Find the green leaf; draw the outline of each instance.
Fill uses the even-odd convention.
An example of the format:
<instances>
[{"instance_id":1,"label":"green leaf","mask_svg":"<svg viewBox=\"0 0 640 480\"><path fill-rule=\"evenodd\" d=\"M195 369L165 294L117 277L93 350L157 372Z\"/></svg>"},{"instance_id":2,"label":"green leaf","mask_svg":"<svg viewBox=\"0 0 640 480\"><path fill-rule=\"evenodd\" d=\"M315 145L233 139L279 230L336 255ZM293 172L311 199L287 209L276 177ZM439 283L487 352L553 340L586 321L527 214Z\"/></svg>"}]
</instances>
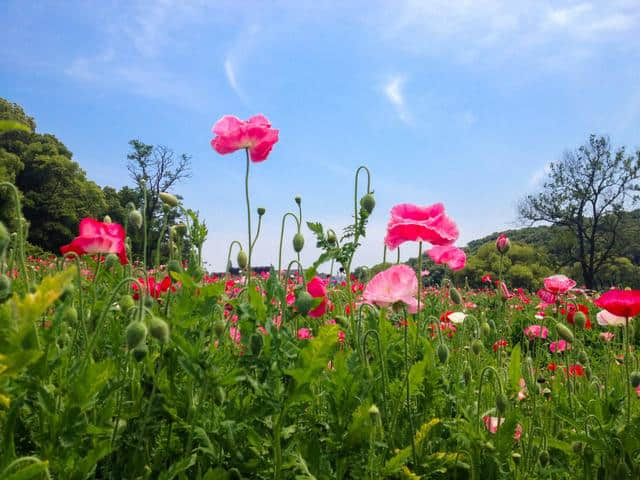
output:
<instances>
[{"instance_id":1,"label":"green leaf","mask_svg":"<svg viewBox=\"0 0 640 480\"><path fill-rule=\"evenodd\" d=\"M266 308L264 304L264 299L261 293L254 288L250 286L247 290L249 298L250 304L256 315L256 318L259 324L264 324L266 320Z\"/></svg>"},{"instance_id":2,"label":"green leaf","mask_svg":"<svg viewBox=\"0 0 640 480\"><path fill-rule=\"evenodd\" d=\"M31 133L31 128L27 125L20 122L15 121L11 120L0 120L0 134L10 131L17 131L17 130Z\"/></svg>"},{"instance_id":3,"label":"green leaf","mask_svg":"<svg viewBox=\"0 0 640 480\"><path fill-rule=\"evenodd\" d=\"M44 461L38 461L35 463L28 463L24 462L24 466L18 470L10 474L6 473L8 469L0 473L0 477L4 480L28 480L37 478L40 479L42 478L42 474L48 470L48 462Z\"/></svg>"}]
</instances>

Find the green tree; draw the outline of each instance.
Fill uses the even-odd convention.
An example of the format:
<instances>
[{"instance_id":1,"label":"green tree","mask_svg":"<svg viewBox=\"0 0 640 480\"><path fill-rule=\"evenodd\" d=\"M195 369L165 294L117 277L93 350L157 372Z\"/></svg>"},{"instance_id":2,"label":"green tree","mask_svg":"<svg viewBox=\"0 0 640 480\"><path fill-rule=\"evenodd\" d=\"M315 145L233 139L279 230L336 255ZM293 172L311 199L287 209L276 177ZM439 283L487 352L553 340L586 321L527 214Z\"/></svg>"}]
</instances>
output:
<instances>
[{"instance_id":1,"label":"green tree","mask_svg":"<svg viewBox=\"0 0 640 480\"><path fill-rule=\"evenodd\" d=\"M549 174L541 192L526 196L521 202L518 209L521 220L534 223L543 222L566 228L576 241L568 253L569 260L579 262L585 286L595 288L598 273L609 260L619 254L622 246L619 240L625 210L638 199L638 178L640 174L640 150L633 155L627 155L624 146L613 153L608 138L592 135L587 143L573 152L566 152L560 161L551 163Z\"/></svg>"}]
</instances>

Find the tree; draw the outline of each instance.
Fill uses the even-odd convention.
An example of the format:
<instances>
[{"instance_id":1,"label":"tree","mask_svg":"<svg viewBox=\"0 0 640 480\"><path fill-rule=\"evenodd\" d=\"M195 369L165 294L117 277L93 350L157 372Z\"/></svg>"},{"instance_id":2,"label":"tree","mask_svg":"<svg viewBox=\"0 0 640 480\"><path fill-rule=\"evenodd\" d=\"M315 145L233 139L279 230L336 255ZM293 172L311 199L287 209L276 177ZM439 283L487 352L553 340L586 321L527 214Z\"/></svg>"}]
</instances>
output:
<instances>
[{"instance_id":1,"label":"tree","mask_svg":"<svg viewBox=\"0 0 640 480\"><path fill-rule=\"evenodd\" d=\"M623 147L612 153L609 138L591 135L588 143L571 152L565 152L561 160L550 164L550 170L541 192L526 196L517 207L521 221L534 223L543 222L568 229L576 242L567 253L571 260L579 263L584 283L589 288L595 288L597 274L610 259L617 255L622 247L620 240L622 220L626 209L638 200L638 178L640 174L640 150L634 155L627 155Z\"/></svg>"},{"instance_id":2,"label":"tree","mask_svg":"<svg viewBox=\"0 0 640 480\"><path fill-rule=\"evenodd\" d=\"M152 146L135 139L128 142L133 150L127 155L128 161L127 168L132 179L136 183L139 192L142 192L142 184L144 180L147 191L147 208L144 213L149 229L149 236L147 250L147 260L152 260L151 253L156 244L162 225L162 203L159 197L160 192L169 192L179 182L190 177L190 158L187 154L176 155L172 149L162 145ZM142 198L140 194L138 204L141 208Z\"/></svg>"}]
</instances>

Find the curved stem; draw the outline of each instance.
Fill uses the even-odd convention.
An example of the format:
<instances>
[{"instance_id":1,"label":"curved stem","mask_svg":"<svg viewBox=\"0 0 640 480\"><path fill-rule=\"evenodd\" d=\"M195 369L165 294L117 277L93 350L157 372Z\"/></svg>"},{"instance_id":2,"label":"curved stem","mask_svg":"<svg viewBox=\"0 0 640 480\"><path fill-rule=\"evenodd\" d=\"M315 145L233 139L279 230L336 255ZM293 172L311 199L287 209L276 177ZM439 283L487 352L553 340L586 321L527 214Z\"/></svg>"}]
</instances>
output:
<instances>
[{"instance_id":1,"label":"curved stem","mask_svg":"<svg viewBox=\"0 0 640 480\"><path fill-rule=\"evenodd\" d=\"M262 215L259 215L258 218L258 223L255 236L251 244L251 249L253 249L257 240L259 236L261 227L262 219Z\"/></svg>"},{"instance_id":2,"label":"curved stem","mask_svg":"<svg viewBox=\"0 0 640 480\"><path fill-rule=\"evenodd\" d=\"M281 276L282 260L282 251L284 235L285 222L287 217L290 216L295 220L298 232L300 231L300 221L296 215L292 212L288 212L283 215L282 220L281 227L279 248L278 265L278 275Z\"/></svg>"},{"instance_id":3,"label":"curved stem","mask_svg":"<svg viewBox=\"0 0 640 480\"><path fill-rule=\"evenodd\" d=\"M476 422L477 429L479 430L480 426L480 413L481 397L484 377L485 373L489 372L493 373L494 377L498 384L498 391L502 393L502 384L498 373L496 369L492 366L486 366L481 372L479 379L479 388L477 401Z\"/></svg>"},{"instance_id":4,"label":"curved stem","mask_svg":"<svg viewBox=\"0 0 640 480\"><path fill-rule=\"evenodd\" d=\"M302 264L296 260L292 260L289 264L286 271L285 283L282 296L281 303L282 314L281 315L281 325L284 326L285 325L287 304L286 302L287 290L288 281L290 276L291 267L294 263L298 265L299 275L302 278L303 286L306 290L306 281L304 276ZM296 334L297 332L297 324L296 326Z\"/></svg>"},{"instance_id":5,"label":"curved stem","mask_svg":"<svg viewBox=\"0 0 640 480\"><path fill-rule=\"evenodd\" d=\"M358 218L359 220L358 203L358 181L360 172L364 170L367 176L367 194L370 193L371 176L370 172L366 166L359 166L355 173L354 198L354 227L355 233L353 243L357 245L359 237ZM349 291L351 288L351 268L353 257L355 253L355 247L350 256L345 269L347 284Z\"/></svg>"},{"instance_id":6,"label":"curved stem","mask_svg":"<svg viewBox=\"0 0 640 480\"><path fill-rule=\"evenodd\" d=\"M229 265L230 265L232 249L234 245L238 245L238 246L242 251L242 246L240 242L236 240L233 240L230 244L229 246L227 260L225 267L227 278L230 272Z\"/></svg>"},{"instance_id":7,"label":"curved stem","mask_svg":"<svg viewBox=\"0 0 640 480\"><path fill-rule=\"evenodd\" d=\"M246 283L248 286L250 279L252 270L251 269L252 251L253 247L252 243L251 216L249 190L250 156L249 149L245 147L246 159L245 186L245 196L247 211L248 244L248 259L247 270Z\"/></svg>"}]
</instances>

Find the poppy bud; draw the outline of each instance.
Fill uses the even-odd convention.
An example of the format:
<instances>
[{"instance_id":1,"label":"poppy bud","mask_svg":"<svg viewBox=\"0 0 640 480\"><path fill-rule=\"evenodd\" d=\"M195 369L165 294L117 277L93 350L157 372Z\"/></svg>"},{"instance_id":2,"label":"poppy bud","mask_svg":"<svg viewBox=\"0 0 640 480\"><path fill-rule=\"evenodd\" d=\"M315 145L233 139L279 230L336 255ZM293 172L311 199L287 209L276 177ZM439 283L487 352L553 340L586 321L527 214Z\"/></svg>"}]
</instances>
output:
<instances>
[{"instance_id":1,"label":"poppy bud","mask_svg":"<svg viewBox=\"0 0 640 480\"><path fill-rule=\"evenodd\" d=\"M103 223L112 223L112 220L110 216L109 215L105 215L103 218Z\"/></svg>"},{"instance_id":2,"label":"poppy bud","mask_svg":"<svg viewBox=\"0 0 640 480\"><path fill-rule=\"evenodd\" d=\"M586 365L588 362L588 357L585 351L583 350L579 352L578 356L578 360L582 365Z\"/></svg>"},{"instance_id":3,"label":"poppy bud","mask_svg":"<svg viewBox=\"0 0 640 480\"><path fill-rule=\"evenodd\" d=\"M147 332L147 328L143 322L137 321L132 321L127 327L125 333L127 345L130 349L135 347L141 343L146 338Z\"/></svg>"},{"instance_id":4,"label":"poppy bud","mask_svg":"<svg viewBox=\"0 0 640 480\"><path fill-rule=\"evenodd\" d=\"M542 450L540 453L539 457L539 461L541 465L541 466L545 467L549 462L550 458L548 453L546 450Z\"/></svg>"},{"instance_id":5,"label":"poppy bud","mask_svg":"<svg viewBox=\"0 0 640 480\"><path fill-rule=\"evenodd\" d=\"M145 358L148 353L148 347L146 343L145 342L141 342L140 344L136 346L133 350L133 355L136 361L141 361Z\"/></svg>"},{"instance_id":6,"label":"poppy bud","mask_svg":"<svg viewBox=\"0 0 640 480\"><path fill-rule=\"evenodd\" d=\"M373 194L369 193L368 193L362 197L360 201L361 208L366 211L367 214L371 214L375 207L376 203Z\"/></svg>"},{"instance_id":7,"label":"poppy bud","mask_svg":"<svg viewBox=\"0 0 640 480\"><path fill-rule=\"evenodd\" d=\"M0 252L4 251L5 248L9 245L11 238L9 233L4 224L4 223L0 222Z\"/></svg>"},{"instance_id":8,"label":"poppy bud","mask_svg":"<svg viewBox=\"0 0 640 480\"><path fill-rule=\"evenodd\" d=\"M637 388L640 384L640 373L639 371L635 371L630 374L630 381L633 388Z\"/></svg>"},{"instance_id":9,"label":"poppy bud","mask_svg":"<svg viewBox=\"0 0 640 480\"><path fill-rule=\"evenodd\" d=\"M299 232L294 235L293 239L293 243L294 251L298 253L303 249L304 245L304 236L300 233Z\"/></svg>"},{"instance_id":10,"label":"poppy bud","mask_svg":"<svg viewBox=\"0 0 640 480\"><path fill-rule=\"evenodd\" d=\"M3 301L10 297L12 292L12 283L9 277L5 275L0 275L0 301Z\"/></svg>"},{"instance_id":11,"label":"poppy bud","mask_svg":"<svg viewBox=\"0 0 640 480\"><path fill-rule=\"evenodd\" d=\"M521 461L522 457L520 453L515 452L513 453L512 454L512 459L516 465L519 465Z\"/></svg>"},{"instance_id":12,"label":"poppy bud","mask_svg":"<svg viewBox=\"0 0 640 480\"><path fill-rule=\"evenodd\" d=\"M581 311L576 311L574 314L574 321L576 326L580 328L584 328L586 324L586 319L587 321L585 314Z\"/></svg>"},{"instance_id":13,"label":"poppy bud","mask_svg":"<svg viewBox=\"0 0 640 480\"><path fill-rule=\"evenodd\" d=\"M266 212L266 209L262 207L258 207L257 210L257 212L259 216L263 216Z\"/></svg>"},{"instance_id":14,"label":"poppy bud","mask_svg":"<svg viewBox=\"0 0 640 480\"><path fill-rule=\"evenodd\" d=\"M129 214L129 222L133 225L138 229L142 228L143 220L142 215L140 211L133 209Z\"/></svg>"},{"instance_id":15,"label":"poppy bud","mask_svg":"<svg viewBox=\"0 0 640 480\"><path fill-rule=\"evenodd\" d=\"M335 233L331 230L327 232L327 239L328 243L333 244L335 244L337 240Z\"/></svg>"},{"instance_id":16,"label":"poppy bud","mask_svg":"<svg viewBox=\"0 0 640 480\"><path fill-rule=\"evenodd\" d=\"M163 203L171 207L177 207L179 203L177 197L169 193L165 192L161 192L160 191L159 196Z\"/></svg>"},{"instance_id":17,"label":"poppy bud","mask_svg":"<svg viewBox=\"0 0 640 480\"><path fill-rule=\"evenodd\" d=\"M450 290L450 297L453 303L457 305L463 304L462 303L462 297L459 291L454 287L453 286Z\"/></svg>"},{"instance_id":18,"label":"poppy bud","mask_svg":"<svg viewBox=\"0 0 640 480\"><path fill-rule=\"evenodd\" d=\"M248 257L245 251L244 250L240 250L237 255L237 261L239 268L244 269L247 267L248 263Z\"/></svg>"},{"instance_id":19,"label":"poppy bud","mask_svg":"<svg viewBox=\"0 0 640 480\"><path fill-rule=\"evenodd\" d=\"M298 295L295 302L295 306L300 314L304 316L310 311L313 303L313 297L306 291L301 291Z\"/></svg>"},{"instance_id":20,"label":"poppy bud","mask_svg":"<svg viewBox=\"0 0 640 480\"><path fill-rule=\"evenodd\" d=\"M126 312L135 306L135 302L131 296L126 294L122 296L119 302L119 304L122 310Z\"/></svg>"},{"instance_id":21,"label":"poppy bud","mask_svg":"<svg viewBox=\"0 0 640 480\"><path fill-rule=\"evenodd\" d=\"M300 196L296 196L294 199L296 204L300 205L301 203L301 198Z\"/></svg>"},{"instance_id":22,"label":"poppy bud","mask_svg":"<svg viewBox=\"0 0 640 480\"><path fill-rule=\"evenodd\" d=\"M571 343L574 341L574 337L572 332L571 331L566 325L558 323L556 323L556 328L559 336L566 341Z\"/></svg>"},{"instance_id":23,"label":"poppy bud","mask_svg":"<svg viewBox=\"0 0 640 480\"><path fill-rule=\"evenodd\" d=\"M505 254L509 251L510 247L510 242L507 236L503 234L500 234L497 239L496 242L496 248L501 255Z\"/></svg>"},{"instance_id":24,"label":"poppy bud","mask_svg":"<svg viewBox=\"0 0 640 480\"><path fill-rule=\"evenodd\" d=\"M74 324L77 322L78 316L77 310L72 306L67 306L62 313L61 318L62 321L67 324Z\"/></svg>"},{"instance_id":25,"label":"poppy bud","mask_svg":"<svg viewBox=\"0 0 640 480\"><path fill-rule=\"evenodd\" d=\"M254 356L258 356L261 352L263 347L263 340L262 335L256 334L254 333L250 338L250 346L251 352Z\"/></svg>"},{"instance_id":26,"label":"poppy bud","mask_svg":"<svg viewBox=\"0 0 640 480\"><path fill-rule=\"evenodd\" d=\"M166 321L158 317L153 316L151 319L149 331L151 335L155 338L161 343L167 343L169 336L169 327Z\"/></svg>"},{"instance_id":27,"label":"poppy bud","mask_svg":"<svg viewBox=\"0 0 640 480\"><path fill-rule=\"evenodd\" d=\"M442 364L446 363L449 355L449 351L448 347L444 344L440 343L437 348L437 355L439 359L439 360Z\"/></svg>"},{"instance_id":28,"label":"poppy bud","mask_svg":"<svg viewBox=\"0 0 640 480\"><path fill-rule=\"evenodd\" d=\"M483 349L483 345L481 341L477 339L472 342L471 347L472 351L475 355L479 355Z\"/></svg>"},{"instance_id":29,"label":"poppy bud","mask_svg":"<svg viewBox=\"0 0 640 480\"><path fill-rule=\"evenodd\" d=\"M496 331L497 329L495 322L493 319L489 319L487 323L488 323L492 331Z\"/></svg>"},{"instance_id":30,"label":"poppy bud","mask_svg":"<svg viewBox=\"0 0 640 480\"><path fill-rule=\"evenodd\" d=\"M550 398L550 397L552 393L550 389L548 388L544 388L546 389L543 389L542 393L547 399ZM567 385L569 385L568 383Z\"/></svg>"},{"instance_id":31,"label":"poppy bud","mask_svg":"<svg viewBox=\"0 0 640 480\"><path fill-rule=\"evenodd\" d=\"M483 335L485 336L489 336L491 332L491 328L489 324L487 322L483 322L481 326L481 330Z\"/></svg>"},{"instance_id":32,"label":"poppy bud","mask_svg":"<svg viewBox=\"0 0 640 480\"><path fill-rule=\"evenodd\" d=\"M219 320L214 324L214 331L217 337L220 338L223 334L225 330L225 325L223 321Z\"/></svg>"},{"instance_id":33,"label":"poppy bud","mask_svg":"<svg viewBox=\"0 0 640 480\"><path fill-rule=\"evenodd\" d=\"M467 365L465 369L463 371L463 378L465 385L469 385L471 383L472 377L472 372L471 368Z\"/></svg>"},{"instance_id":34,"label":"poppy bud","mask_svg":"<svg viewBox=\"0 0 640 480\"><path fill-rule=\"evenodd\" d=\"M222 405L225 402L226 398L226 393L224 389L220 386L215 390L215 398L218 405Z\"/></svg>"},{"instance_id":35,"label":"poppy bud","mask_svg":"<svg viewBox=\"0 0 640 480\"><path fill-rule=\"evenodd\" d=\"M167 264L167 271L170 273L182 273L183 270L182 265L178 260L174 259L171 259Z\"/></svg>"},{"instance_id":36,"label":"poppy bud","mask_svg":"<svg viewBox=\"0 0 640 480\"><path fill-rule=\"evenodd\" d=\"M503 415L506 410L508 404L508 400L504 393L500 392L496 397L496 409L499 415Z\"/></svg>"},{"instance_id":37,"label":"poppy bud","mask_svg":"<svg viewBox=\"0 0 640 480\"><path fill-rule=\"evenodd\" d=\"M106 268L109 269L113 268L114 266L118 264L119 260L116 254L110 253L105 257L105 259L104 263Z\"/></svg>"},{"instance_id":38,"label":"poppy bud","mask_svg":"<svg viewBox=\"0 0 640 480\"><path fill-rule=\"evenodd\" d=\"M368 410L369 415L373 423L374 422L375 423L380 416L380 412L378 408L375 404L372 404L370 408Z\"/></svg>"}]
</instances>

